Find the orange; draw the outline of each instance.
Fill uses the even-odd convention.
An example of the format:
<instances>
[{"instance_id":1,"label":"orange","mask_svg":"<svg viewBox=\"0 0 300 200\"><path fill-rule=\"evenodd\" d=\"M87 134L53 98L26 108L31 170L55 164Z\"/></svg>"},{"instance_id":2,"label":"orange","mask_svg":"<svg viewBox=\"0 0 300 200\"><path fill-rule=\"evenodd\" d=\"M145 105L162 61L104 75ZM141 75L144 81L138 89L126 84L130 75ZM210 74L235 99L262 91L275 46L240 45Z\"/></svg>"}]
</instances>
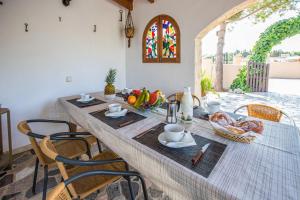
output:
<instances>
[{"instance_id":1,"label":"orange","mask_svg":"<svg viewBox=\"0 0 300 200\"><path fill-rule=\"evenodd\" d=\"M128 103L131 105L135 104L136 100L137 100L135 96L131 95L128 97Z\"/></svg>"}]
</instances>

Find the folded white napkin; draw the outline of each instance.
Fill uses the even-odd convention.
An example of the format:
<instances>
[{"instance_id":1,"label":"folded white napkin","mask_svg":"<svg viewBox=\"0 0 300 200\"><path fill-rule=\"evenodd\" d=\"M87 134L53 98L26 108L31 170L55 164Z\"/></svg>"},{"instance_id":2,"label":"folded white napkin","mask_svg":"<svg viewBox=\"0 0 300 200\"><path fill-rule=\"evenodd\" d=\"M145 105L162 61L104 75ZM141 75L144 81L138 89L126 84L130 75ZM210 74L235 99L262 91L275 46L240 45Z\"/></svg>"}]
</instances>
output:
<instances>
[{"instance_id":1,"label":"folded white napkin","mask_svg":"<svg viewBox=\"0 0 300 200\"><path fill-rule=\"evenodd\" d=\"M128 111L127 109L124 109L119 112L114 112L112 113L108 111L105 113L105 116L110 117L121 117L126 115Z\"/></svg>"}]
</instances>

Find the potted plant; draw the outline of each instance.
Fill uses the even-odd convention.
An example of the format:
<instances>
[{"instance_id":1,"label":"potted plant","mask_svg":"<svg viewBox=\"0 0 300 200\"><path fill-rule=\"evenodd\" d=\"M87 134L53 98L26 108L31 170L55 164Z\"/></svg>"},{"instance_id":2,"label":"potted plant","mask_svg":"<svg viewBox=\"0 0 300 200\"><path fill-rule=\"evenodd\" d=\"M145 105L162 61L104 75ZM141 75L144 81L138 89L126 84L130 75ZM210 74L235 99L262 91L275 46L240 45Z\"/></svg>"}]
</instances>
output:
<instances>
[{"instance_id":1,"label":"potted plant","mask_svg":"<svg viewBox=\"0 0 300 200\"><path fill-rule=\"evenodd\" d=\"M212 79L210 78L206 75L204 75L201 81L201 94L202 98L204 95L205 97L207 93L210 92L214 92L213 86Z\"/></svg>"},{"instance_id":2,"label":"potted plant","mask_svg":"<svg viewBox=\"0 0 300 200\"><path fill-rule=\"evenodd\" d=\"M114 99L116 95L116 90L114 84L116 79L117 71L116 69L110 69L107 75L105 80L106 84L104 94L107 99Z\"/></svg>"}]
</instances>

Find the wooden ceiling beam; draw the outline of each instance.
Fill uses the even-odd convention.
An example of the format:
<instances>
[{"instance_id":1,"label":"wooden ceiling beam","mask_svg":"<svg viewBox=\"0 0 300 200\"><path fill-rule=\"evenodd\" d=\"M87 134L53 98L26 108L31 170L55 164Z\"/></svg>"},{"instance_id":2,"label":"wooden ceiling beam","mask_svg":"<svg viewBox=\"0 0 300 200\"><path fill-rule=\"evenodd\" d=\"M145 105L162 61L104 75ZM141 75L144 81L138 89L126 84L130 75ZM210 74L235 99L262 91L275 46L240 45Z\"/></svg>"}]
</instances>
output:
<instances>
[{"instance_id":1,"label":"wooden ceiling beam","mask_svg":"<svg viewBox=\"0 0 300 200\"><path fill-rule=\"evenodd\" d=\"M113 1L126 8L129 10L133 10L133 0L113 0ZM153 3L156 1L154 0L147 0L148 2Z\"/></svg>"},{"instance_id":2,"label":"wooden ceiling beam","mask_svg":"<svg viewBox=\"0 0 300 200\"><path fill-rule=\"evenodd\" d=\"M126 8L129 10L133 10L133 0L113 0L113 1Z\"/></svg>"}]
</instances>

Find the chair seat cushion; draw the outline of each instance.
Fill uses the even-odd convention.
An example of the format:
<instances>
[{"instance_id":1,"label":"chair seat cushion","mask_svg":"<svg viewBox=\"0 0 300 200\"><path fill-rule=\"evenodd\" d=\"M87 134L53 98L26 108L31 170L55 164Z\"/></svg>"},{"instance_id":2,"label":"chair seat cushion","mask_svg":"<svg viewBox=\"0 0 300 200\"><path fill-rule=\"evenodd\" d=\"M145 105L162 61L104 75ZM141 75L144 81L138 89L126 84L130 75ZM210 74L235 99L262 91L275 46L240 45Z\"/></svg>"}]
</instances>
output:
<instances>
[{"instance_id":1,"label":"chair seat cushion","mask_svg":"<svg viewBox=\"0 0 300 200\"><path fill-rule=\"evenodd\" d=\"M95 176L85 177L78 180L73 183L72 184L76 192L80 197L81 198L83 198L103 187L119 179L121 177L119 176L112 176L98 175L100 176ZM118 162L114 163L102 165L90 166L77 166L73 168L67 170L67 173L69 177L88 171L101 170L122 171L126 170L124 162ZM106 151L99 154L92 159L93 160L108 160L118 158L116 154L111 151Z\"/></svg>"}]
</instances>

